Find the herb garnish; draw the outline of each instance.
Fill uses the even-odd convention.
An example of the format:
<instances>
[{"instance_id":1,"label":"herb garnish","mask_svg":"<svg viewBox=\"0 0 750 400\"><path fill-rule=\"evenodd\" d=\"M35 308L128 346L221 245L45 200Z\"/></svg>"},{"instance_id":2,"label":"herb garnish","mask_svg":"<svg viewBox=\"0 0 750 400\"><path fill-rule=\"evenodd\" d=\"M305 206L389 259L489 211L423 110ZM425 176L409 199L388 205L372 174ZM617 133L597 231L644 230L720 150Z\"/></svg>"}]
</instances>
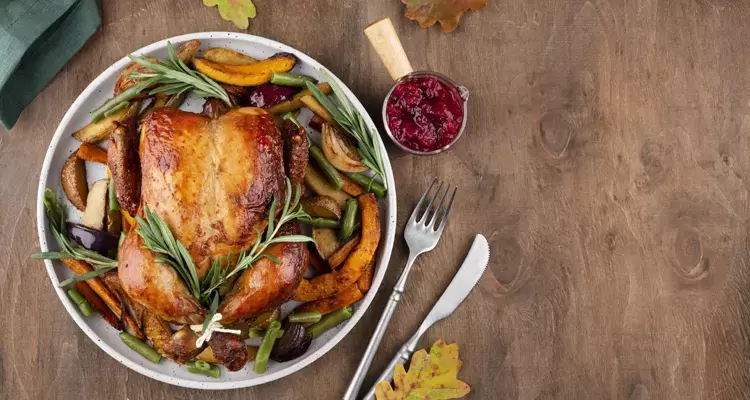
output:
<instances>
[{"instance_id":1,"label":"herb garnish","mask_svg":"<svg viewBox=\"0 0 750 400\"><path fill-rule=\"evenodd\" d=\"M47 259L51 260L68 259L75 259L87 262L92 265L94 271L84 274L75 276L60 283L61 287L80 281L90 279L117 268L117 261L85 248L77 243L71 241L66 232L66 211L64 206L60 204L56 196L51 189L46 188L44 194L43 200L46 216L53 236L61 248L61 252L44 252L36 253L31 256L34 259Z\"/></svg>"},{"instance_id":2,"label":"herb garnish","mask_svg":"<svg viewBox=\"0 0 750 400\"><path fill-rule=\"evenodd\" d=\"M356 111L344 92L331 75L324 70L320 70L321 74L325 76L326 79L331 86L341 106L337 106L313 84L307 83L307 88L324 108L330 113L343 130L357 141L359 155L363 164L380 176L384 186L387 188L383 158L380 146L380 137L376 132L374 135L366 125L361 115Z\"/></svg>"},{"instance_id":3,"label":"herb garnish","mask_svg":"<svg viewBox=\"0 0 750 400\"><path fill-rule=\"evenodd\" d=\"M130 78L150 80L157 86L148 93L152 95L159 93L170 95L181 94L187 91L192 91L201 98L217 97L231 107L231 99L222 86L207 76L200 72L190 69L182 60L178 58L171 43L168 42L169 58L154 62L143 56L136 57L129 53L128 57L134 62L153 71L152 73L135 72L130 74Z\"/></svg>"}]
</instances>

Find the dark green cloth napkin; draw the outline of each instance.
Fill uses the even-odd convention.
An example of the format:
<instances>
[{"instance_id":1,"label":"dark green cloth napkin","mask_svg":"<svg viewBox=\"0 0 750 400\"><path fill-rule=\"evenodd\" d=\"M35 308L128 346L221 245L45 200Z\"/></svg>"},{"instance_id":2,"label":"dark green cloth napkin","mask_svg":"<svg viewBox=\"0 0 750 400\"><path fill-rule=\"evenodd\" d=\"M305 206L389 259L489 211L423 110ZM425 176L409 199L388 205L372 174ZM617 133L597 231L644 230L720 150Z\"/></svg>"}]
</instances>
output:
<instances>
[{"instance_id":1,"label":"dark green cloth napkin","mask_svg":"<svg viewBox=\"0 0 750 400\"><path fill-rule=\"evenodd\" d=\"M21 113L70 58L77 52L96 30L101 22L95 0L0 0L0 122L8 131L12 128Z\"/></svg>"}]
</instances>

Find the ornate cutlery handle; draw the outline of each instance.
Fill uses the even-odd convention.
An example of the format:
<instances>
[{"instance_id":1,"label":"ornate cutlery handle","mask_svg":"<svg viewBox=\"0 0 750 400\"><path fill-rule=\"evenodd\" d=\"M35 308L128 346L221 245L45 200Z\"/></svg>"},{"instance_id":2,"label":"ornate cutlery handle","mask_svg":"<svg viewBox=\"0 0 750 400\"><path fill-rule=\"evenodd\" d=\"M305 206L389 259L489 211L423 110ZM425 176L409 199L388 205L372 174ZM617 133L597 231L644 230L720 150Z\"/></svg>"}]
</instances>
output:
<instances>
[{"instance_id":1,"label":"ornate cutlery handle","mask_svg":"<svg viewBox=\"0 0 750 400\"><path fill-rule=\"evenodd\" d=\"M418 254L410 254L405 267L399 280L394 288L382 315L375 329L361 361L343 398L346 400L355 400L364 379L378 348L396 308L402 297L404 290L406 279Z\"/></svg>"}]
</instances>

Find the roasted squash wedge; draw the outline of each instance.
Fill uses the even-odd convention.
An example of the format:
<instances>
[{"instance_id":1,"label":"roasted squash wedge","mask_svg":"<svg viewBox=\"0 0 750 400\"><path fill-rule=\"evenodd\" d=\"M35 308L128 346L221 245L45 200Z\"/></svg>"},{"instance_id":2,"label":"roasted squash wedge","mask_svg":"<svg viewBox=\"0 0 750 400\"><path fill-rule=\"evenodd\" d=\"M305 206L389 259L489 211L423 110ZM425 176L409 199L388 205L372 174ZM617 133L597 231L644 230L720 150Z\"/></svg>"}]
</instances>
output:
<instances>
[{"instance_id":1,"label":"roasted squash wedge","mask_svg":"<svg viewBox=\"0 0 750 400\"><path fill-rule=\"evenodd\" d=\"M294 55L287 53L281 53L253 64L239 65L221 64L207 60L203 58L195 58L192 62L198 71L219 82L241 86L256 86L270 81L271 77L274 72L288 72L296 65L297 59Z\"/></svg>"}]
</instances>

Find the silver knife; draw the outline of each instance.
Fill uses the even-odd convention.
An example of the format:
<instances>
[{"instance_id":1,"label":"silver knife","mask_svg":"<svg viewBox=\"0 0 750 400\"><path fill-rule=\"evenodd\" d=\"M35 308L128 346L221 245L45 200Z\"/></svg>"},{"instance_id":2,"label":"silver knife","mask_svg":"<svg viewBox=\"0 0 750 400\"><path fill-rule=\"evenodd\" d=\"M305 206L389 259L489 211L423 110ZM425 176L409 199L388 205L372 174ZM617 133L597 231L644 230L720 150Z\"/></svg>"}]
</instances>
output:
<instances>
[{"instance_id":1,"label":"silver knife","mask_svg":"<svg viewBox=\"0 0 750 400\"><path fill-rule=\"evenodd\" d=\"M390 381L395 367L398 363L407 364L420 338L434 323L451 315L468 295L474 287L484 272L489 262L489 247L486 238L478 233L461 267L449 285L416 332L401 348L385 370L375 382L376 386L380 381ZM374 385L363 399L375 399L375 387Z\"/></svg>"}]
</instances>

